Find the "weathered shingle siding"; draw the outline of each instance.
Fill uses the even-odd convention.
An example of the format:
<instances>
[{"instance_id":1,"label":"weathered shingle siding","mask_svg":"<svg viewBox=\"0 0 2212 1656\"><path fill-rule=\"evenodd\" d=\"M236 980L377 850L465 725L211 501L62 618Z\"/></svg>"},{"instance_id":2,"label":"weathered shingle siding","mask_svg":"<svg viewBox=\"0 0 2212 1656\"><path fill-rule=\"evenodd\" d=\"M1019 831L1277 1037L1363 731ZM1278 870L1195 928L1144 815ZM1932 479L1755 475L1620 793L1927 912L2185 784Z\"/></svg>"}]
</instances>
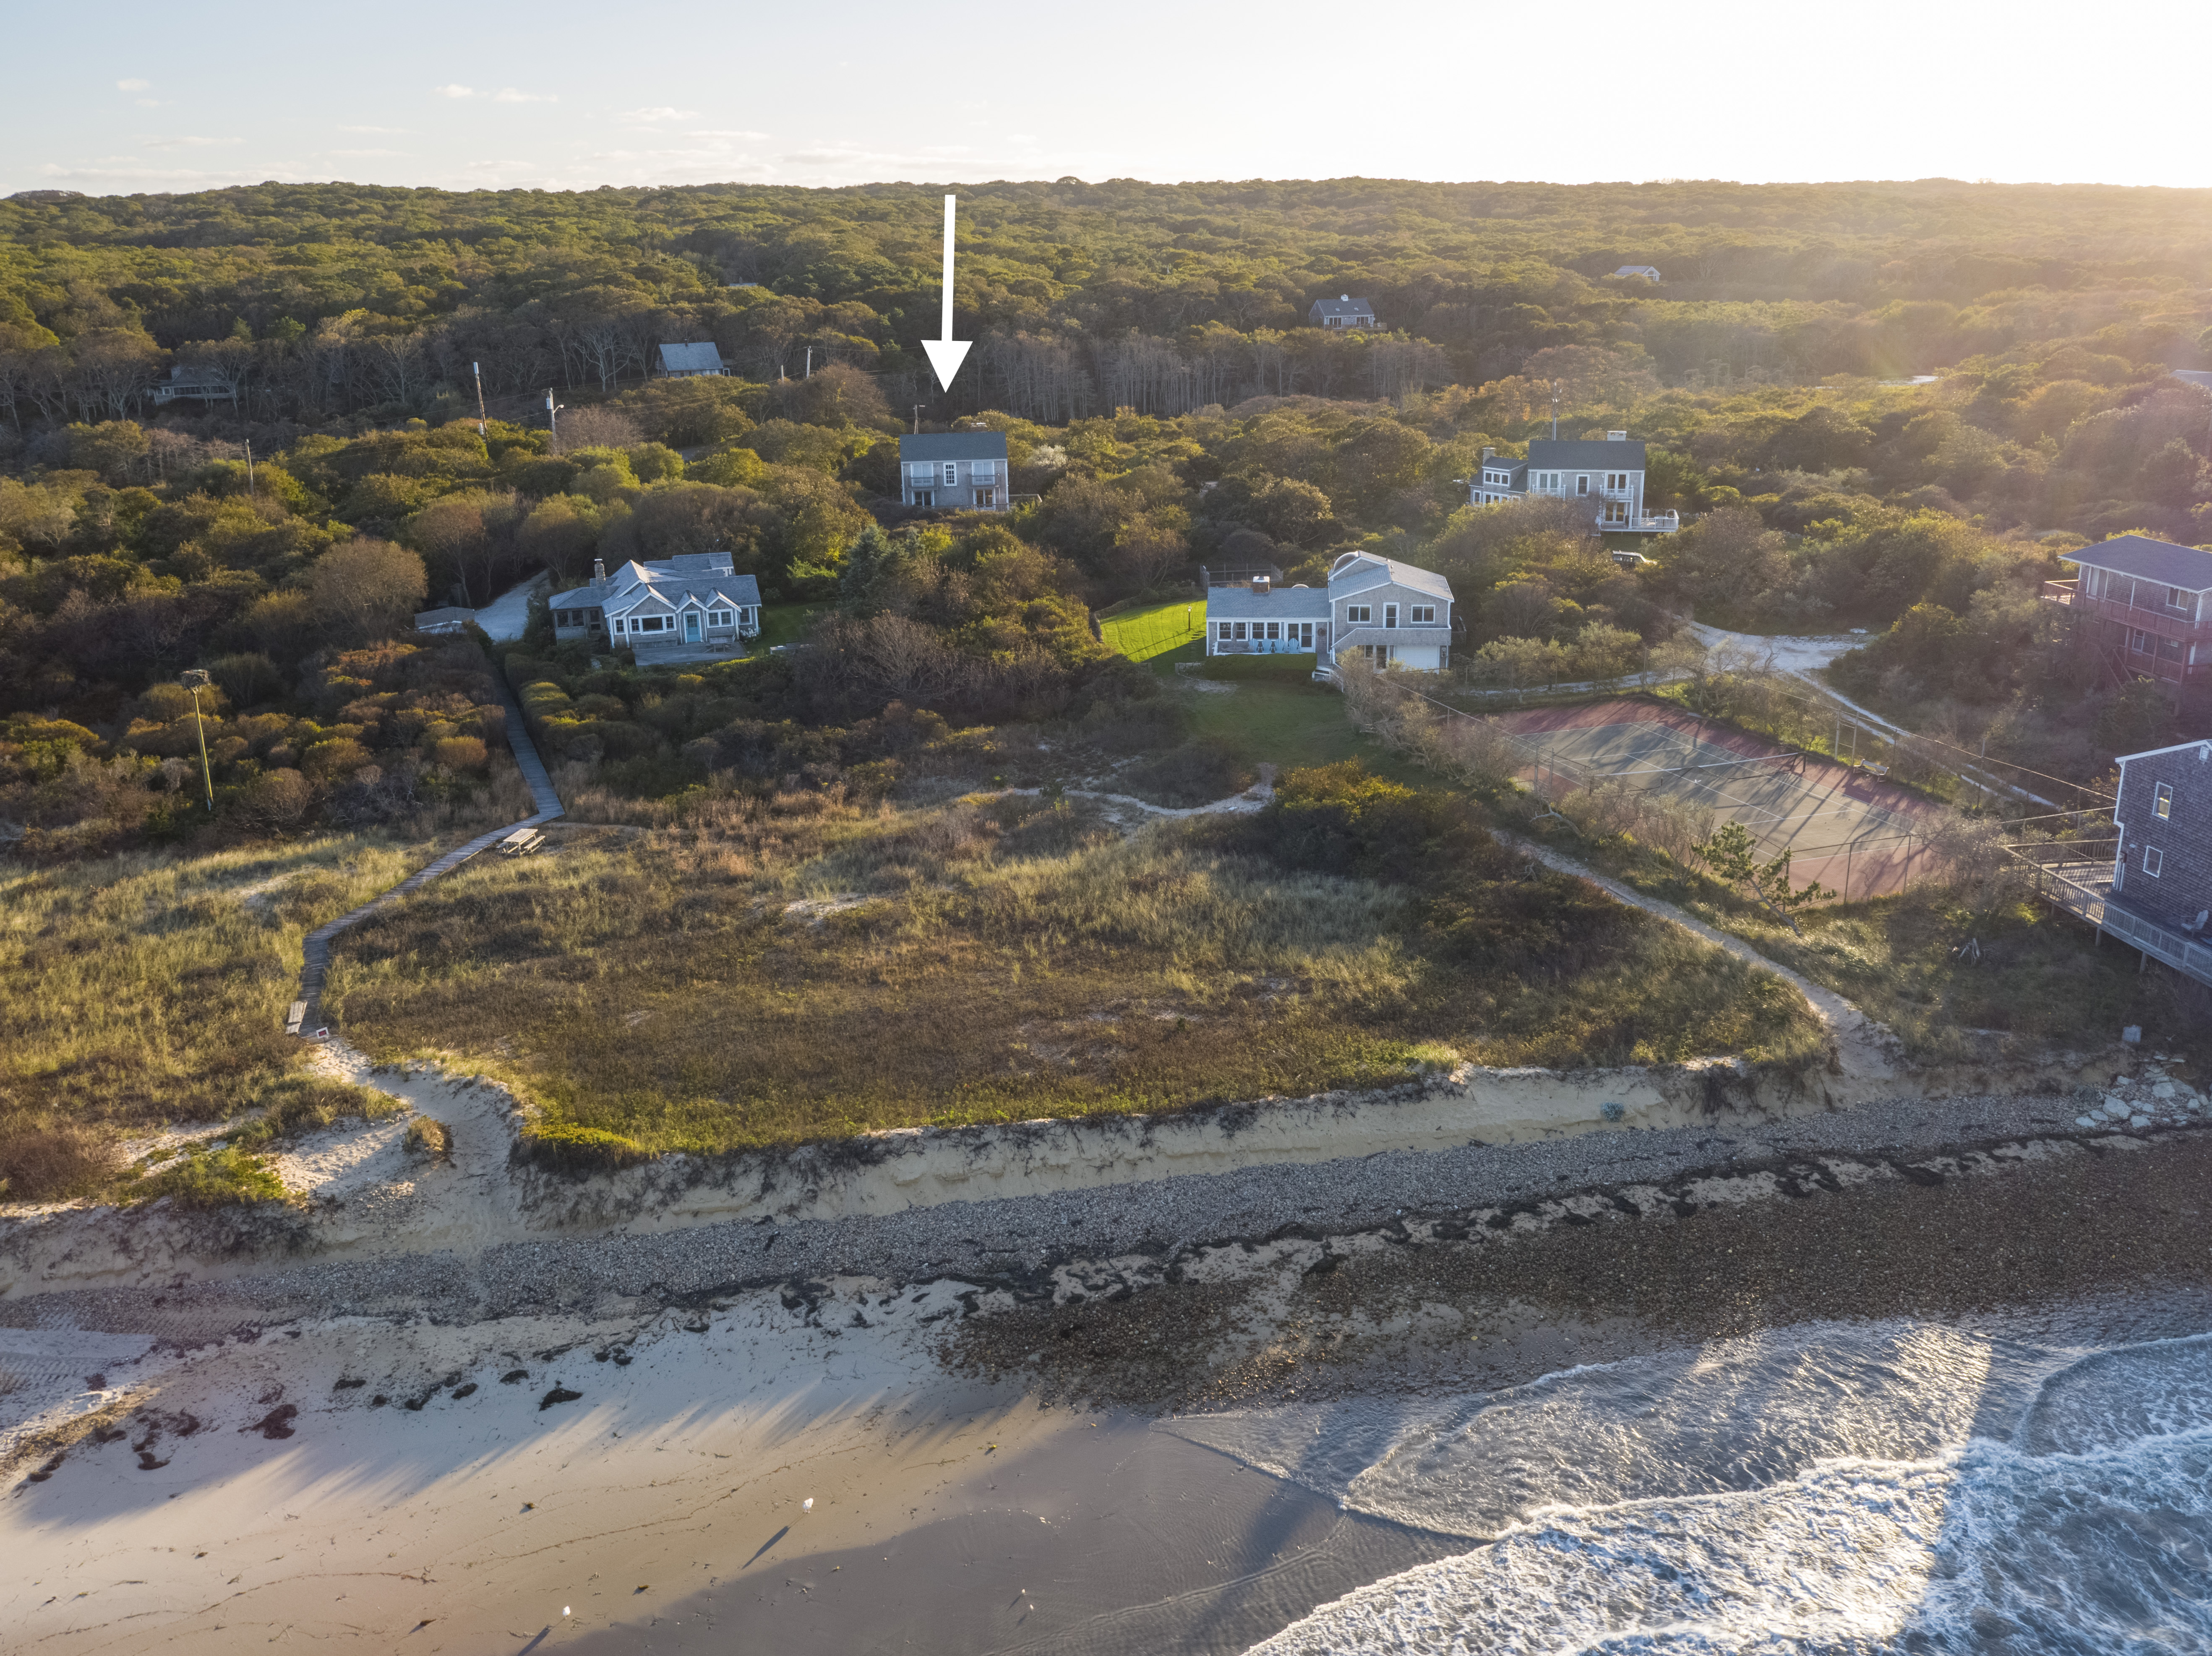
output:
<instances>
[{"instance_id":1,"label":"weathered shingle siding","mask_svg":"<svg viewBox=\"0 0 2212 1656\"><path fill-rule=\"evenodd\" d=\"M2177 928L2191 924L2198 913L2212 907L2212 743L2200 743L2128 757L2123 767L2123 781L2116 817L2123 830L2121 895L2130 906ZM2161 783L2172 789L2171 812L2164 820L2155 815L2155 794ZM2160 874L2154 879L2143 871L2146 847L2161 852Z\"/></svg>"}]
</instances>

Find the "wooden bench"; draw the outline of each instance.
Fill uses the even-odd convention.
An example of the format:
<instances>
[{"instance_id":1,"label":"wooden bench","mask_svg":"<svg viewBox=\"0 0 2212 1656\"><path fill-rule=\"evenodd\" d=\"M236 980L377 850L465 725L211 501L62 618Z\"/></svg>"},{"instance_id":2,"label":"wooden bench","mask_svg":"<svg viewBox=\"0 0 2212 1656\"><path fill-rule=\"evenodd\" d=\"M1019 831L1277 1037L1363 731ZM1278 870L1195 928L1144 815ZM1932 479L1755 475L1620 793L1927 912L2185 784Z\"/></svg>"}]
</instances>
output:
<instances>
[{"instance_id":1,"label":"wooden bench","mask_svg":"<svg viewBox=\"0 0 2212 1656\"><path fill-rule=\"evenodd\" d=\"M501 855L511 857L526 856L542 847L546 840L541 831L533 827L518 830L500 841L497 849Z\"/></svg>"},{"instance_id":2,"label":"wooden bench","mask_svg":"<svg viewBox=\"0 0 2212 1656\"><path fill-rule=\"evenodd\" d=\"M286 1018L285 1034L291 1036L300 1035L307 1010L307 1001L300 1000L290 1004Z\"/></svg>"}]
</instances>

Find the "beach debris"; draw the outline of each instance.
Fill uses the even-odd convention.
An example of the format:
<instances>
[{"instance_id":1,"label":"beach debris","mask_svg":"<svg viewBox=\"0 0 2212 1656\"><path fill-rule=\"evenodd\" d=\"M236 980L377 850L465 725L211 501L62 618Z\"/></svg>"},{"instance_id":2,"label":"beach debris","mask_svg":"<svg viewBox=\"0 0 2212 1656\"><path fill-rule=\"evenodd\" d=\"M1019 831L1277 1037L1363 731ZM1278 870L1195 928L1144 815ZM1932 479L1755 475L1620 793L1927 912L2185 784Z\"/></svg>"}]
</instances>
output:
<instances>
[{"instance_id":1,"label":"beach debris","mask_svg":"<svg viewBox=\"0 0 2212 1656\"><path fill-rule=\"evenodd\" d=\"M1601 1104L1600 1111L1601 1119L1609 1123L1618 1123L1624 1119L1626 1112L1625 1105L1619 1101L1608 1101Z\"/></svg>"},{"instance_id":2,"label":"beach debris","mask_svg":"<svg viewBox=\"0 0 2212 1656\"><path fill-rule=\"evenodd\" d=\"M289 1438L295 1434L291 1423L300 1411L295 1404L285 1404L272 1410L260 1420L240 1429L241 1432L258 1432L266 1439L272 1441Z\"/></svg>"},{"instance_id":3,"label":"beach debris","mask_svg":"<svg viewBox=\"0 0 2212 1656\"><path fill-rule=\"evenodd\" d=\"M2121 1043L2130 1046L2139 1046L2142 1041L2142 1032L2140 1026L2130 1025L2124 1027L2121 1035Z\"/></svg>"},{"instance_id":4,"label":"beach debris","mask_svg":"<svg viewBox=\"0 0 2212 1656\"><path fill-rule=\"evenodd\" d=\"M574 1613L570 1606L564 1606L562 1613L564 1618L569 1617Z\"/></svg>"},{"instance_id":5,"label":"beach debris","mask_svg":"<svg viewBox=\"0 0 2212 1656\"><path fill-rule=\"evenodd\" d=\"M811 1511L814 1505L814 1498L809 1496L802 1501L802 1511Z\"/></svg>"},{"instance_id":6,"label":"beach debris","mask_svg":"<svg viewBox=\"0 0 2212 1656\"><path fill-rule=\"evenodd\" d=\"M517 1368L507 1372L501 1376L501 1384L515 1384L528 1378L528 1371L524 1368Z\"/></svg>"},{"instance_id":7,"label":"beach debris","mask_svg":"<svg viewBox=\"0 0 2212 1656\"><path fill-rule=\"evenodd\" d=\"M471 1381L454 1389L451 1396L456 1399L463 1398L471 1395L479 1388L477 1383Z\"/></svg>"},{"instance_id":8,"label":"beach debris","mask_svg":"<svg viewBox=\"0 0 2212 1656\"><path fill-rule=\"evenodd\" d=\"M556 1385L544 1395L538 1405L541 1412L556 1404L580 1399L583 1393Z\"/></svg>"}]
</instances>

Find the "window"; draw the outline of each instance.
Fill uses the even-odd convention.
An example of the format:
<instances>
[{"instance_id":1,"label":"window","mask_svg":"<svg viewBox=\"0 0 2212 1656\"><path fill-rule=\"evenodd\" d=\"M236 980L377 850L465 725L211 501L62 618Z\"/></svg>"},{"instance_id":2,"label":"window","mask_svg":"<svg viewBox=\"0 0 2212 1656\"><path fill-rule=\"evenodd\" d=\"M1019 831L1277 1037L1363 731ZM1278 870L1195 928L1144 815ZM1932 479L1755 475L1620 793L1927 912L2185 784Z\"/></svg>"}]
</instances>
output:
<instances>
[{"instance_id":1,"label":"window","mask_svg":"<svg viewBox=\"0 0 2212 1656\"><path fill-rule=\"evenodd\" d=\"M1399 605L1392 603L1384 606L1384 625L1386 628L1395 628L1399 622Z\"/></svg>"},{"instance_id":2,"label":"window","mask_svg":"<svg viewBox=\"0 0 2212 1656\"><path fill-rule=\"evenodd\" d=\"M1535 481L1534 486L1537 491L1555 494L1560 492L1562 474L1555 472L1542 472L1534 474Z\"/></svg>"},{"instance_id":3,"label":"window","mask_svg":"<svg viewBox=\"0 0 2212 1656\"><path fill-rule=\"evenodd\" d=\"M2154 816L2161 820L2170 819L2172 806L2172 790L2170 785L2160 784L2155 787L2154 810Z\"/></svg>"},{"instance_id":4,"label":"window","mask_svg":"<svg viewBox=\"0 0 2212 1656\"><path fill-rule=\"evenodd\" d=\"M1576 493L1577 496L1586 496L1589 491L1589 476L1586 474L1577 474L1576 481Z\"/></svg>"},{"instance_id":5,"label":"window","mask_svg":"<svg viewBox=\"0 0 2212 1656\"><path fill-rule=\"evenodd\" d=\"M2146 846L2143 852L2142 869L2146 875L2154 878L2160 877L2162 864L2162 852L2160 848Z\"/></svg>"},{"instance_id":6,"label":"window","mask_svg":"<svg viewBox=\"0 0 2212 1656\"><path fill-rule=\"evenodd\" d=\"M2156 652L2160 658L2177 660L2180 659L2184 652L2184 647L2179 640L2161 637L2156 640Z\"/></svg>"},{"instance_id":7,"label":"window","mask_svg":"<svg viewBox=\"0 0 2212 1656\"><path fill-rule=\"evenodd\" d=\"M1436 619L1436 608L1432 605L1416 605L1411 607L1409 613L1409 624L1417 626L1423 625L1434 625Z\"/></svg>"},{"instance_id":8,"label":"window","mask_svg":"<svg viewBox=\"0 0 2212 1656\"><path fill-rule=\"evenodd\" d=\"M1371 622L1372 616L1371 605L1352 605L1347 608L1347 622L1353 625L1366 624Z\"/></svg>"},{"instance_id":9,"label":"window","mask_svg":"<svg viewBox=\"0 0 2212 1656\"><path fill-rule=\"evenodd\" d=\"M974 490L975 504L980 507L988 507L995 504L995 489L989 487L979 487Z\"/></svg>"},{"instance_id":10,"label":"window","mask_svg":"<svg viewBox=\"0 0 2212 1656\"><path fill-rule=\"evenodd\" d=\"M916 490L914 502L918 506L925 507L933 507L933 494L931 490Z\"/></svg>"},{"instance_id":11,"label":"window","mask_svg":"<svg viewBox=\"0 0 2212 1656\"><path fill-rule=\"evenodd\" d=\"M942 464L942 482L948 487L957 484L957 466L955 463L948 461Z\"/></svg>"},{"instance_id":12,"label":"window","mask_svg":"<svg viewBox=\"0 0 2212 1656\"><path fill-rule=\"evenodd\" d=\"M1245 640L1247 635L1247 624L1240 622L1234 623L1233 639L1239 640Z\"/></svg>"},{"instance_id":13,"label":"window","mask_svg":"<svg viewBox=\"0 0 2212 1656\"><path fill-rule=\"evenodd\" d=\"M1218 623L1218 638L1227 640L1231 635L1231 624L1225 621Z\"/></svg>"},{"instance_id":14,"label":"window","mask_svg":"<svg viewBox=\"0 0 2212 1656\"><path fill-rule=\"evenodd\" d=\"M1300 635L1297 640L1304 648L1310 649L1314 646L1314 628L1312 622L1301 623L1297 629Z\"/></svg>"},{"instance_id":15,"label":"window","mask_svg":"<svg viewBox=\"0 0 2212 1656\"><path fill-rule=\"evenodd\" d=\"M1605 487L1608 492L1625 493L1630 488L1630 474L1621 472L1606 474Z\"/></svg>"},{"instance_id":16,"label":"window","mask_svg":"<svg viewBox=\"0 0 2212 1656\"><path fill-rule=\"evenodd\" d=\"M2133 652L2139 653L2148 653L2150 647L2147 633L2140 629L2130 629L2130 646Z\"/></svg>"}]
</instances>

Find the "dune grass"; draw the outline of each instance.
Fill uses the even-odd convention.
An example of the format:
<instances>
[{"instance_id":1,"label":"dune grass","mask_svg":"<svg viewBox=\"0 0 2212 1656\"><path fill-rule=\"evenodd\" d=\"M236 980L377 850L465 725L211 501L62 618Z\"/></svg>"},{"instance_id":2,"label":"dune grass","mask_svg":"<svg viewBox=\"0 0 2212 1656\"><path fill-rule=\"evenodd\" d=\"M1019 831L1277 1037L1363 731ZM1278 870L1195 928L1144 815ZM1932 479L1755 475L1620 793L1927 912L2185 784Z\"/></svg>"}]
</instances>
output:
<instances>
[{"instance_id":1,"label":"dune grass","mask_svg":"<svg viewBox=\"0 0 2212 1656\"><path fill-rule=\"evenodd\" d=\"M787 800L711 834L665 834L570 848L526 864L481 864L433 887L342 938L327 993L352 1042L382 1059L443 1052L518 1086L562 1130L609 1134L644 1150L710 1152L835 1137L879 1128L1140 1111L1390 1083L1455 1055L1492 1064L1662 1061L1729 1051L1802 1061L1817 1050L1818 1028L1795 992L1663 925L1633 921L1633 945L1567 981L1525 981L1419 947L1408 888L1309 872L1206 847L1201 836L1163 826L1121 840L1081 811L1030 799L968 800L947 806L846 810Z\"/></svg>"},{"instance_id":2,"label":"dune grass","mask_svg":"<svg viewBox=\"0 0 2212 1656\"><path fill-rule=\"evenodd\" d=\"M397 882L428 857L430 848L359 836L330 836L276 847L244 848L204 855L137 853L37 870L0 870L0 1195L16 1200L92 1193L106 1188L119 1168L114 1140L172 1124L220 1121L261 1108L293 1127L318 1123L343 1105L296 1073L303 1047L282 1034L284 1010L296 996L303 934Z\"/></svg>"}]
</instances>

